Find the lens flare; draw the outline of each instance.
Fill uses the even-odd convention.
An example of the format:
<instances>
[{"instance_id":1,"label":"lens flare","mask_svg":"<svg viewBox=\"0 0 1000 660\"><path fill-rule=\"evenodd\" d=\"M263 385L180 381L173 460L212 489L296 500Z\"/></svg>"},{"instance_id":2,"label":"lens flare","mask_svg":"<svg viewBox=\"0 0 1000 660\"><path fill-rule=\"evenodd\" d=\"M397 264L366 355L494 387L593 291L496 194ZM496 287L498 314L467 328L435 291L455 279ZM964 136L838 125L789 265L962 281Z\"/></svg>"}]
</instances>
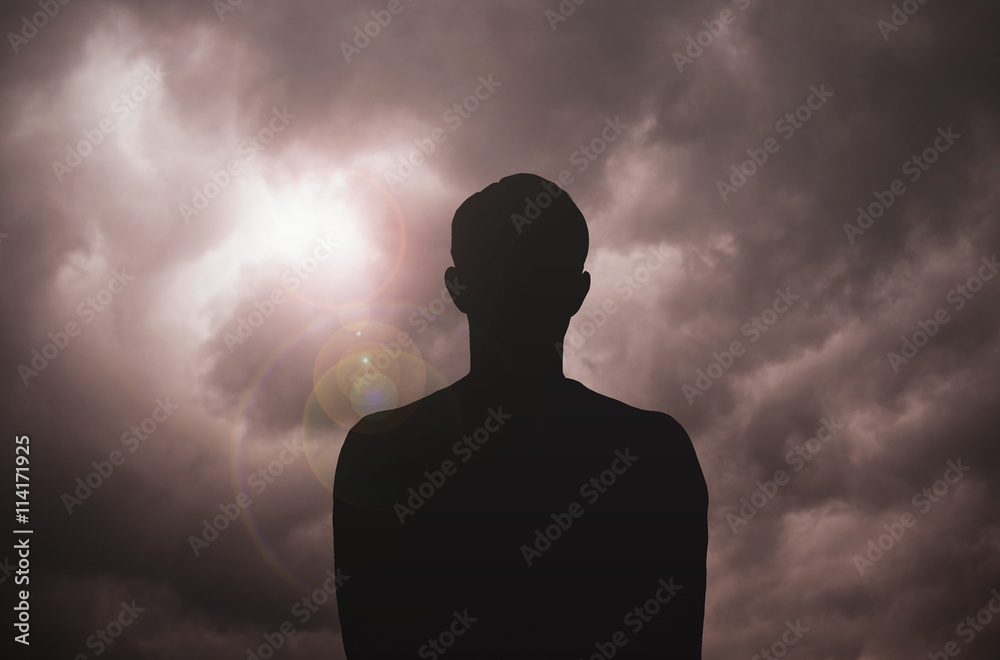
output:
<instances>
[{"instance_id":1,"label":"lens flare","mask_svg":"<svg viewBox=\"0 0 1000 660\"><path fill-rule=\"evenodd\" d=\"M321 348L314 364L313 377L315 392L319 404L332 420L349 430L365 415L397 406L401 400L414 400L425 394L426 378L426 367L416 345L399 329L386 323L369 321L363 324L354 323L335 332Z\"/></svg>"},{"instance_id":2,"label":"lens flare","mask_svg":"<svg viewBox=\"0 0 1000 660\"><path fill-rule=\"evenodd\" d=\"M309 337L321 332L329 332L329 328L338 321L335 317L328 315L307 325L281 343L268 357L257 371L248 388L240 409L239 417L234 425L232 436L231 480L234 496L247 491L247 473L244 468L244 452L248 430L251 426L250 419L263 386L278 364L285 360L292 351ZM242 510L241 519L252 541L260 554L276 573L288 583L305 593L312 589L300 579L267 541L255 518L252 506ZM326 446L336 443L337 452L345 434L342 429L330 429L339 432L339 442L327 438Z\"/></svg>"},{"instance_id":3,"label":"lens flare","mask_svg":"<svg viewBox=\"0 0 1000 660\"><path fill-rule=\"evenodd\" d=\"M354 331L357 336L360 336L361 332L368 323L371 317L371 311L368 305L365 301L357 300L345 303L338 308L337 312L340 323L342 327L350 331Z\"/></svg>"},{"instance_id":4,"label":"lens flare","mask_svg":"<svg viewBox=\"0 0 1000 660\"><path fill-rule=\"evenodd\" d=\"M304 405L301 434L306 459L318 482L331 494L338 458L347 432L364 416L410 404L448 385L444 376L425 361L409 333L389 324L371 320L373 308L367 302L356 300L338 306L335 312L315 320L284 340L264 361L249 385L232 432L232 484L234 496L247 491L247 478L252 469L245 468L245 449L259 395L275 368L305 342L317 336L328 335L314 360L313 377L314 387ZM257 550L274 571L287 582L306 594L311 588L292 569L269 542L257 521L252 506L243 510L242 521ZM390 303L374 304L378 312L408 318L417 310L409 303ZM394 416L387 424L404 421L406 414L413 414L417 407L406 407L406 413ZM444 313L440 319L449 325L456 324L461 315ZM373 500L357 504L368 507L385 505Z\"/></svg>"}]
</instances>

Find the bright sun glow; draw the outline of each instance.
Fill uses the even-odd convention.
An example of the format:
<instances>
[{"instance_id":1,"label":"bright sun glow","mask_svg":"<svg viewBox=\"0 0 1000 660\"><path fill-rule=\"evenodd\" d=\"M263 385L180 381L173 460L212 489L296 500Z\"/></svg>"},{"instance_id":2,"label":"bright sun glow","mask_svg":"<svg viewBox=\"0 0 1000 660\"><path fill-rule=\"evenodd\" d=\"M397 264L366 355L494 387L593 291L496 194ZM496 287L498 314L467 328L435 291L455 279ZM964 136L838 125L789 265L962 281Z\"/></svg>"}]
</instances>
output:
<instances>
[{"instance_id":1,"label":"bright sun glow","mask_svg":"<svg viewBox=\"0 0 1000 660\"><path fill-rule=\"evenodd\" d=\"M352 200L351 192L344 177L335 175L323 180L313 178L286 186L273 186L263 182L250 193L253 197L248 204L250 208L244 223L246 247L245 255L252 260L276 259L294 261L309 255L321 239L338 245L340 260L363 253L367 243L360 221L361 212Z\"/></svg>"},{"instance_id":2,"label":"bright sun glow","mask_svg":"<svg viewBox=\"0 0 1000 660\"><path fill-rule=\"evenodd\" d=\"M248 172L232 193L240 196L238 221L225 239L215 248L176 272L167 296L172 300L166 307L172 311L163 323L190 323L199 337L209 337L212 331L208 320L219 311L219 297L234 305L242 296L240 284L249 280L247 269L255 269L267 286L284 287L281 274L293 268L316 272L306 284L333 292L329 303L351 295L338 293L341 287L350 288L369 277L375 243L365 223L362 202L342 175L315 175L275 182ZM330 246L334 254L320 262L313 255L326 255L322 245ZM205 309L215 310L207 315Z\"/></svg>"}]
</instances>

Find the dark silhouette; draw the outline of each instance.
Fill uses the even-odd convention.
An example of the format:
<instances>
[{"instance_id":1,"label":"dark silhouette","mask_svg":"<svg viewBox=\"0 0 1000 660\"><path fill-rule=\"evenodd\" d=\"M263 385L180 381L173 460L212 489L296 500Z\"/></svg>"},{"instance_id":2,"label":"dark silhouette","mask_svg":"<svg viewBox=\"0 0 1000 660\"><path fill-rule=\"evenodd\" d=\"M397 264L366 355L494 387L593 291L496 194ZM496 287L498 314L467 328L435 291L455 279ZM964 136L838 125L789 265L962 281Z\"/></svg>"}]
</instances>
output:
<instances>
[{"instance_id":1,"label":"dark silhouette","mask_svg":"<svg viewBox=\"0 0 1000 660\"><path fill-rule=\"evenodd\" d=\"M454 384L403 408L370 415L353 427L342 449L335 477L333 522L336 565L347 578L337 597L347 658L608 658L615 657L700 658L705 601L708 492L696 454L686 431L667 414L637 409L594 392L563 375L561 341L589 291L590 275L582 270L589 245L586 221L566 191L535 175L521 174L502 179L466 200L456 212L452 227L453 266L444 275L458 307L470 320L471 373Z\"/></svg>"}]
</instances>

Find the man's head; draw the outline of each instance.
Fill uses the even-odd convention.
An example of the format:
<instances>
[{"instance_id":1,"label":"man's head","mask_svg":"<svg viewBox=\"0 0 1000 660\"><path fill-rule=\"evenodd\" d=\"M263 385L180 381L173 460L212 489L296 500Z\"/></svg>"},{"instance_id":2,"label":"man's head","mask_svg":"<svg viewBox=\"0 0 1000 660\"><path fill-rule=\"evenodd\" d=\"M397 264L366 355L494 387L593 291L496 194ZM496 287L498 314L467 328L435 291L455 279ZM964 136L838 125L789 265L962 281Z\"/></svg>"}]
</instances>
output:
<instances>
[{"instance_id":1,"label":"man's head","mask_svg":"<svg viewBox=\"0 0 1000 660\"><path fill-rule=\"evenodd\" d=\"M556 341L564 335L571 316L577 312L589 290L590 277L583 269L588 249L588 231L584 217L569 195L555 184L533 174L516 174L502 179L468 198L456 211L452 225L452 254L455 266L446 270L446 280L466 286L456 299L456 305L469 316L471 323L500 339Z\"/></svg>"}]
</instances>

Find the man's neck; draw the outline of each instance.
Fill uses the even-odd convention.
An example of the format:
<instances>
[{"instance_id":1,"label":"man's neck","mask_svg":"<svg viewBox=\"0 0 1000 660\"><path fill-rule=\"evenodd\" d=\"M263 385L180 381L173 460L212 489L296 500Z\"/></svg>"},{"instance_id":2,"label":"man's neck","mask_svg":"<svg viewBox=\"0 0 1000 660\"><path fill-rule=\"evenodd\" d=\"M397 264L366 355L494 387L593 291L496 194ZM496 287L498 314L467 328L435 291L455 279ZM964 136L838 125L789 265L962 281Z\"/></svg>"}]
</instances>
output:
<instances>
[{"instance_id":1,"label":"man's neck","mask_svg":"<svg viewBox=\"0 0 1000 660\"><path fill-rule=\"evenodd\" d=\"M473 335L470 339L470 372L468 378L469 384L481 389L497 391L511 391L530 395L565 380L561 356L556 350L553 343L542 346L533 345L528 347L520 346L512 347L499 345L477 338Z\"/></svg>"}]
</instances>

